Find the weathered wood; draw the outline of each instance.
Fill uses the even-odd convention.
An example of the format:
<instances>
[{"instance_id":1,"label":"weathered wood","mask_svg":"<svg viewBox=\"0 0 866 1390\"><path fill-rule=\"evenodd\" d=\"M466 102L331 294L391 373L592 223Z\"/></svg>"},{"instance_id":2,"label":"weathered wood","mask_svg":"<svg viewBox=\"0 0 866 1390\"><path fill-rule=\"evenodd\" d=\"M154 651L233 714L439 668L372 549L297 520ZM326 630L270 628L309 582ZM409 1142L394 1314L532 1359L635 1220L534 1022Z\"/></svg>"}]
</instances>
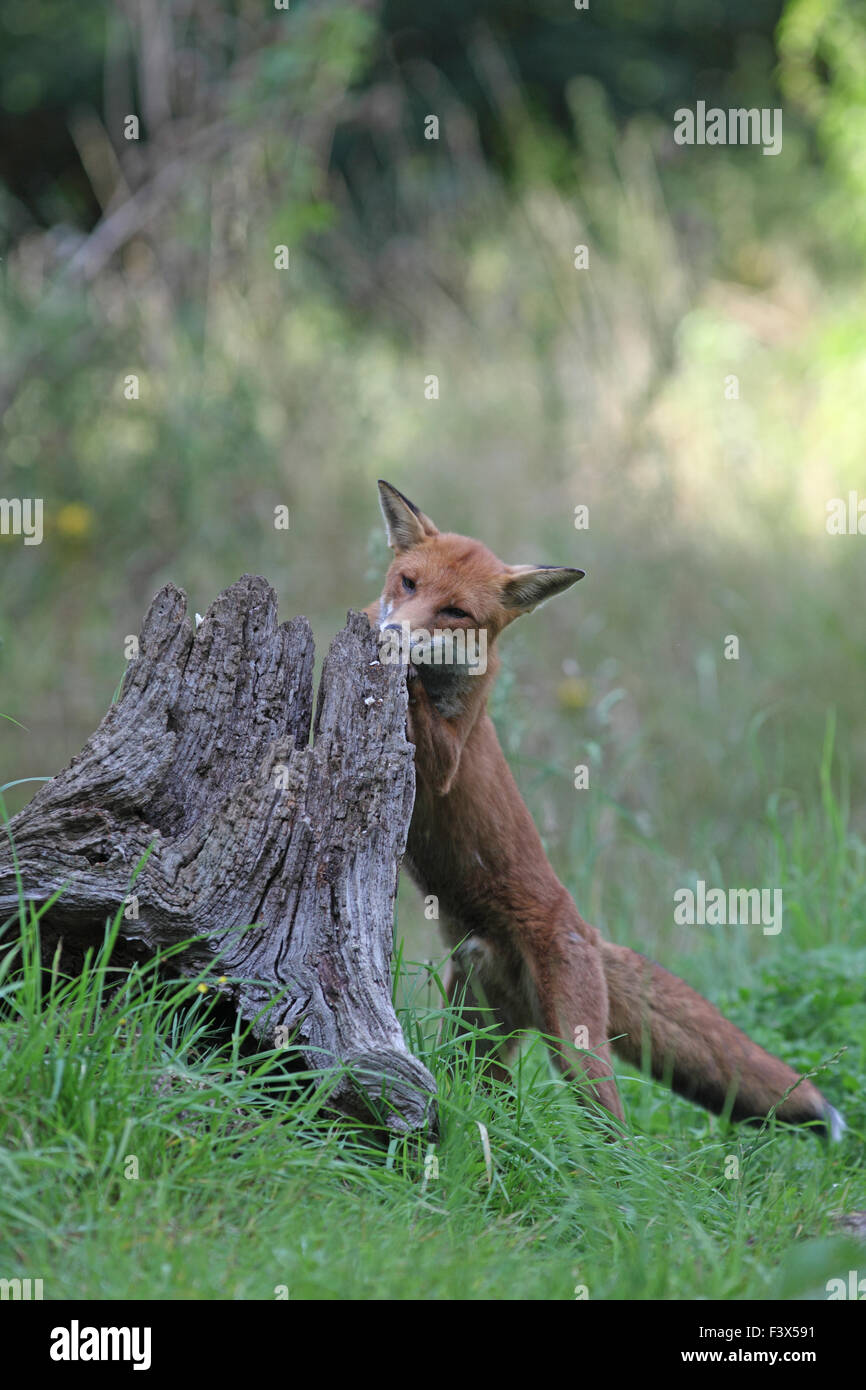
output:
<instances>
[{"instance_id":1,"label":"weathered wood","mask_svg":"<svg viewBox=\"0 0 866 1390\"><path fill-rule=\"evenodd\" d=\"M197 944L179 960L189 974L219 953L226 993L263 1041L289 1034L311 1068L348 1064L330 1102L351 1116L379 1115L397 1133L435 1129L435 1083L427 1070L408 1052L392 1006L390 967L394 898L414 797L413 753L405 736L406 686L401 668L381 664L366 617L352 612L325 657L311 744L313 640L305 617L278 625L276 595L263 578L245 576L220 596L195 631L182 592L169 584L155 597L141 629L139 656L130 663L119 699L69 767L44 786L11 825L25 896L40 904L62 887L63 892L41 923L46 954L62 939L64 967L77 962L129 894L131 874L150 845L153 849L134 886L139 917L121 920L119 958L128 962L195 936ZM0 857L0 919L14 915L19 899L9 847Z\"/></svg>"}]
</instances>

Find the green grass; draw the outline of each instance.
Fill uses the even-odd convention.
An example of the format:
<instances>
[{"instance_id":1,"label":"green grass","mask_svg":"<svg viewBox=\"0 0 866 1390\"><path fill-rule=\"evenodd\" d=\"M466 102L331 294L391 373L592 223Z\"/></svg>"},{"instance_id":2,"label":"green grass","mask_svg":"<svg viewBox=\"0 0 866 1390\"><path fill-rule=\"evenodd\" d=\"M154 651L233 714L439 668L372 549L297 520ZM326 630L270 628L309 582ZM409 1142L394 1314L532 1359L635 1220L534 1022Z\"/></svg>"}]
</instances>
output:
<instances>
[{"instance_id":1,"label":"green grass","mask_svg":"<svg viewBox=\"0 0 866 1390\"><path fill-rule=\"evenodd\" d=\"M472 1032L441 1001L434 970L398 961L395 985L407 1041L438 1078L441 1142L426 1150L326 1116L330 1075L286 1076L286 1050L248 1055L238 1026L230 1037L215 1030L208 977L170 980L171 959L115 977L110 964L119 915L78 979L66 981L55 967L45 989L36 963L40 913L23 905L2 940L0 1041L4 1096L0 1128L0 1274L44 1279L46 1298L271 1299L287 1288L290 1299L571 1299L583 1288L591 1299L823 1297L826 1280L857 1266L863 1252L833 1228L832 1214L865 1207L863 1156L866 1009L861 985L865 953L833 944L807 954L791 940L727 1003L739 1023L801 1065L819 1068L841 1046L848 1049L818 1080L846 1112L852 1131L843 1144L829 1149L808 1133L726 1126L626 1068L620 1076L630 1138L611 1144L603 1118L576 1105L571 1089L553 1076L539 1040L526 1046L509 1085L487 1080L473 1055ZM824 868L862 894L861 856L852 850ZM802 860L788 865L792 878L814 878L816 865Z\"/></svg>"}]
</instances>

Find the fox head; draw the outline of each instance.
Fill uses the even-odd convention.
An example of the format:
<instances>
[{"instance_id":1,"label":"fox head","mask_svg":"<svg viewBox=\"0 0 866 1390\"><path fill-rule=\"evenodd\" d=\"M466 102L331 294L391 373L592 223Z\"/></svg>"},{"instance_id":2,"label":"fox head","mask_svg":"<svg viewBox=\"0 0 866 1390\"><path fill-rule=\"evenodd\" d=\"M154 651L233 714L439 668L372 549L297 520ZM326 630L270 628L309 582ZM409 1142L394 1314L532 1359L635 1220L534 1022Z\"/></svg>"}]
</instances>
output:
<instances>
[{"instance_id":1,"label":"fox head","mask_svg":"<svg viewBox=\"0 0 866 1390\"><path fill-rule=\"evenodd\" d=\"M439 530L432 521L392 485L380 480L377 486L389 544L394 552L378 607L379 633L433 633L432 654L440 651L435 633L451 632L459 645L459 634L464 633L466 644L482 640L485 653L508 624L583 578L584 571L573 568L505 564L479 541ZM411 656L430 692L462 684L473 669L463 660L442 661L434 655L418 658Z\"/></svg>"}]
</instances>

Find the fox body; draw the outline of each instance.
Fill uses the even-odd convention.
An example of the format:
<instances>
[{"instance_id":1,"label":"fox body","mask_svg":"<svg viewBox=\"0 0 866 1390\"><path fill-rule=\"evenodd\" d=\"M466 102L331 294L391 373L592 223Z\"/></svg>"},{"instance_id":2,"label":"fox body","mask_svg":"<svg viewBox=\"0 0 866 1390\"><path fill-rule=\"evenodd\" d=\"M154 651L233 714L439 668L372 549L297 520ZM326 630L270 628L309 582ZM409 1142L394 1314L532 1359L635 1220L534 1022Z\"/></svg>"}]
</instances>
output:
<instances>
[{"instance_id":1,"label":"fox body","mask_svg":"<svg viewBox=\"0 0 866 1390\"><path fill-rule=\"evenodd\" d=\"M472 671L465 663L435 664L431 658L408 665L408 737L415 747L416 797L407 843L406 866L424 894L435 894L450 956L447 987L485 1025L496 1022L501 1036L493 1066L508 1061L520 1030L536 1029L546 1036L556 1066L620 1120L623 1115L608 1046L637 1067L648 1061L652 1074L686 1097L719 1114L729 1106L733 1119L763 1118L776 1104L778 1118L793 1123L815 1121L836 1138L845 1124L813 1084L753 1042L684 982L635 951L606 942L583 918L553 870L503 754L485 705L497 672L496 639L511 622L582 578L581 569L504 564L477 540L441 531L389 483L379 482L380 502L393 555L381 597L364 611L384 639L403 633L463 632L485 636L487 669Z\"/></svg>"}]
</instances>

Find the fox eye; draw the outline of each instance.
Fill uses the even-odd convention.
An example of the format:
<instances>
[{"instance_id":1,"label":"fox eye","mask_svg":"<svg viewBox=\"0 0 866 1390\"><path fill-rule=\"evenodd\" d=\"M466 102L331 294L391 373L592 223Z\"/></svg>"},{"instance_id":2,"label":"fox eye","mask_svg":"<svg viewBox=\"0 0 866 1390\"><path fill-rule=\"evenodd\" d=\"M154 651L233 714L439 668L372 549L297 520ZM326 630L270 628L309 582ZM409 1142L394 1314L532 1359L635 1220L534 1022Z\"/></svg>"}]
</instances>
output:
<instances>
[{"instance_id":1,"label":"fox eye","mask_svg":"<svg viewBox=\"0 0 866 1390\"><path fill-rule=\"evenodd\" d=\"M416 585L415 581L404 575L401 577L403 588L408 592L415 591Z\"/></svg>"},{"instance_id":2,"label":"fox eye","mask_svg":"<svg viewBox=\"0 0 866 1390\"><path fill-rule=\"evenodd\" d=\"M471 615L462 609L455 607L444 607L439 611L443 614L456 619L467 619L471 620Z\"/></svg>"}]
</instances>

